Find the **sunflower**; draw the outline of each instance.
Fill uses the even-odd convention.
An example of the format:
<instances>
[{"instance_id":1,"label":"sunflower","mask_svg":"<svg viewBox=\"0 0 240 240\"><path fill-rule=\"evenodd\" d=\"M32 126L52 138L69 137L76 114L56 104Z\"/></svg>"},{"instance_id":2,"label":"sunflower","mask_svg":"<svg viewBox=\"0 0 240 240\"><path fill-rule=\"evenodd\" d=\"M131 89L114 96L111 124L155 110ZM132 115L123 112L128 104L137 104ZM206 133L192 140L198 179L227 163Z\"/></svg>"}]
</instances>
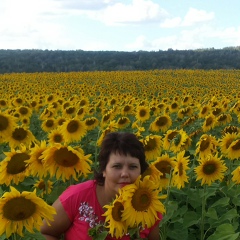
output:
<instances>
[{"instance_id":1,"label":"sunflower","mask_svg":"<svg viewBox=\"0 0 240 240\"><path fill-rule=\"evenodd\" d=\"M227 133L231 133L229 134L234 133L240 133L240 128L236 126L227 126L223 129L222 133L223 135Z\"/></svg>"},{"instance_id":2,"label":"sunflower","mask_svg":"<svg viewBox=\"0 0 240 240\"><path fill-rule=\"evenodd\" d=\"M165 198L159 196L158 184L156 184L149 180L149 176L146 176L142 181L140 177L136 180L134 184L130 184L124 187L121 194L123 198L124 202L124 210L122 214L122 220L125 221L127 226L131 228L132 227L140 226L144 228L145 227L149 228L154 225L155 221L159 219L157 215L158 212L165 213L165 206L161 203L160 199Z\"/></svg>"},{"instance_id":3,"label":"sunflower","mask_svg":"<svg viewBox=\"0 0 240 240\"><path fill-rule=\"evenodd\" d=\"M4 138L10 134L8 133L11 133L17 126L17 124L14 117L10 115L3 113L0 112L0 136Z\"/></svg>"},{"instance_id":4,"label":"sunflower","mask_svg":"<svg viewBox=\"0 0 240 240\"><path fill-rule=\"evenodd\" d=\"M132 114L133 110L133 106L129 104L126 104L126 105L122 107L121 112L121 114L125 116L125 115L129 115Z\"/></svg>"},{"instance_id":5,"label":"sunflower","mask_svg":"<svg viewBox=\"0 0 240 240\"><path fill-rule=\"evenodd\" d=\"M36 189L36 191L40 191L40 196L43 197L45 193L46 194L50 194L52 191L53 186L53 182L49 181L51 180L44 181L44 179L41 179L37 181L36 182L34 185L34 186Z\"/></svg>"},{"instance_id":6,"label":"sunflower","mask_svg":"<svg viewBox=\"0 0 240 240\"><path fill-rule=\"evenodd\" d=\"M176 157L176 164L173 170L172 181L173 186L175 186L179 189L184 187L186 182L187 184L188 182L188 177L186 172L189 168L190 169L188 165L189 163L189 156L185 157L185 151L182 151L178 153Z\"/></svg>"},{"instance_id":7,"label":"sunflower","mask_svg":"<svg viewBox=\"0 0 240 240\"><path fill-rule=\"evenodd\" d=\"M68 180L72 177L73 177L76 181L78 176L83 174L86 177L91 171L91 165L89 165L93 162L89 159L91 155L87 155L85 156L82 150L82 152L75 149L70 146L63 146L60 144L56 144L53 146L49 147L42 153L43 165L46 171L49 171L51 177L55 177L54 176L58 179L62 179L63 181Z\"/></svg>"},{"instance_id":8,"label":"sunflower","mask_svg":"<svg viewBox=\"0 0 240 240\"><path fill-rule=\"evenodd\" d=\"M46 141L41 141L40 144L36 144L30 151L30 158L24 162L28 165L29 173L33 176L39 176L40 178L45 177L46 177L48 173L44 167L43 165L42 154L47 148Z\"/></svg>"},{"instance_id":9,"label":"sunflower","mask_svg":"<svg viewBox=\"0 0 240 240\"><path fill-rule=\"evenodd\" d=\"M46 132L49 132L55 128L56 128L56 120L53 118L49 118L45 120L44 120L41 125L42 130Z\"/></svg>"},{"instance_id":10,"label":"sunflower","mask_svg":"<svg viewBox=\"0 0 240 240\"><path fill-rule=\"evenodd\" d=\"M27 165L25 161L29 159L30 158L30 154L29 153L24 145L21 145L21 149L17 150L12 149L12 151L10 152L4 152L5 156L6 156L4 160L0 162L0 184L4 184L8 186L12 184L12 183L17 184L20 182L22 182L27 175Z\"/></svg>"},{"instance_id":11,"label":"sunflower","mask_svg":"<svg viewBox=\"0 0 240 240\"><path fill-rule=\"evenodd\" d=\"M86 114L88 109L87 107L81 107L77 110L76 117L80 120L82 120Z\"/></svg>"},{"instance_id":12,"label":"sunflower","mask_svg":"<svg viewBox=\"0 0 240 240\"><path fill-rule=\"evenodd\" d=\"M215 116L212 114L210 114L206 116L202 127L204 133L205 132L206 132L212 129L217 125L217 121Z\"/></svg>"},{"instance_id":13,"label":"sunflower","mask_svg":"<svg viewBox=\"0 0 240 240\"><path fill-rule=\"evenodd\" d=\"M63 117L70 118L71 118L75 116L77 112L77 108L74 106L70 106L68 107L64 109L63 109L62 113Z\"/></svg>"},{"instance_id":14,"label":"sunflower","mask_svg":"<svg viewBox=\"0 0 240 240\"><path fill-rule=\"evenodd\" d=\"M6 109L4 108L8 107L8 100L0 99L0 109Z\"/></svg>"},{"instance_id":15,"label":"sunflower","mask_svg":"<svg viewBox=\"0 0 240 240\"><path fill-rule=\"evenodd\" d=\"M148 107L144 106L138 106L136 110L136 114L135 116L138 121L143 122L144 122L150 118L150 109Z\"/></svg>"},{"instance_id":16,"label":"sunflower","mask_svg":"<svg viewBox=\"0 0 240 240\"><path fill-rule=\"evenodd\" d=\"M177 114L179 119L182 119L187 116L191 116L193 112L193 109L192 108L188 106L189 107L186 107L179 109L178 114Z\"/></svg>"},{"instance_id":17,"label":"sunflower","mask_svg":"<svg viewBox=\"0 0 240 240\"><path fill-rule=\"evenodd\" d=\"M100 146L101 146L102 142L107 134L111 132L115 132L118 128L117 123L115 121L111 121L108 127L102 131L102 132L98 140L97 141L97 145Z\"/></svg>"},{"instance_id":18,"label":"sunflower","mask_svg":"<svg viewBox=\"0 0 240 240\"><path fill-rule=\"evenodd\" d=\"M178 130L174 129L176 130L168 130L164 137L163 142L163 147L165 150L169 150L174 152L175 153L176 153L183 150L187 150L191 143L191 140L187 134L183 129Z\"/></svg>"},{"instance_id":19,"label":"sunflower","mask_svg":"<svg viewBox=\"0 0 240 240\"><path fill-rule=\"evenodd\" d=\"M175 167L176 161L175 163L174 158L171 158L168 154L164 154L156 159L152 164L153 165L163 174L160 177L160 189L167 188L167 187L169 184L169 177L173 168Z\"/></svg>"},{"instance_id":20,"label":"sunflower","mask_svg":"<svg viewBox=\"0 0 240 240\"><path fill-rule=\"evenodd\" d=\"M237 139L231 143L227 150L227 154L228 158L233 159L231 160L235 159L239 159L240 157L240 140L239 138Z\"/></svg>"},{"instance_id":21,"label":"sunflower","mask_svg":"<svg viewBox=\"0 0 240 240\"><path fill-rule=\"evenodd\" d=\"M95 117L89 117L91 118L86 118L84 121L87 131L89 131L95 129L99 124L99 120Z\"/></svg>"},{"instance_id":22,"label":"sunflower","mask_svg":"<svg viewBox=\"0 0 240 240\"><path fill-rule=\"evenodd\" d=\"M101 123L101 128L102 128L106 127L109 123L114 117L112 111L110 110L102 116Z\"/></svg>"},{"instance_id":23,"label":"sunflower","mask_svg":"<svg viewBox=\"0 0 240 240\"><path fill-rule=\"evenodd\" d=\"M5 232L8 239L12 234L16 233L24 238L23 231L25 227L28 232L33 233L35 229L39 231L42 224L43 217L49 225L51 223L48 221L53 221L53 215L57 213L54 208L48 205L44 200L36 196L36 191L30 192L24 191L21 193L14 188L15 187L10 186L10 192L5 192L0 199L0 216L1 220L0 231L0 236Z\"/></svg>"},{"instance_id":24,"label":"sunflower","mask_svg":"<svg viewBox=\"0 0 240 240\"><path fill-rule=\"evenodd\" d=\"M233 177L232 175L232 181L236 183L236 184L240 184L240 166L238 166L232 173Z\"/></svg>"},{"instance_id":25,"label":"sunflower","mask_svg":"<svg viewBox=\"0 0 240 240\"><path fill-rule=\"evenodd\" d=\"M165 115L160 116L156 117L156 118L150 125L150 131L156 132L163 131L161 132L166 132L171 126L172 125L172 121L170 117L168 117L170 116L165 114Z\"/></svg>"},{"instance_id":26,"label":"sunflower","mask_svg":"<svg viewBox=\"0 0 240 240\"><path fill-rule=\"evenodd\" d=\"M216 138L213 136L205 134L203 134L200 138L198 142L196 144L197 147L195 153L196 155L199 154L199 157L202 158L203 158L209 155L209 154L213 154L217 152L217 147L219 144Z\"/></svg>"},{"instance_id":27,"label":"sunflower","mask_svg":"<svg viewBox=\"0 0 240 240\"><path fill-rule=\"evenodd\" d=\"M117 122L118 127L119 129L123 129L129 126L131 122L129 118L127 117L120 117Z\"/></svg>"},{"instance_id":28,"label":"sunflower","mask_svg":"<svg viewBox=\"0 0 240 240\"><path fill-rule=\"evenodd\" d=\"M226 133L219 141L219 145L222 153L226 156L228 153L228 149L232 142L233 142L238 138L239 134L233 133Z\"/></svg>"},{"instance_id":29,"label":"sunflower","mask_svg":"<svg viewBox=\"0 0 240 240\"><path fill-rule=\"evenodd\" d=\"M125 221L122 221L122 215L124 208L122 197L120 196L114 200L112 204L103 206L107 209L105 212L102 216L105 216L106 218L105 220L106 228L109 229L109 232L112 237L120 238L126 234L127 232L127 227Z\"/></svg>"},{"instance_id":30,"label":"sunflower","mask_svg":"<svg viewBox=\"0 0 240 240\"><path fill-rule=\"evenodd\" d=\"M20 119L24 118L28 118L32 115L32 111L31 108L25 106L21 106L17 108L17 112L20 114Z\"/></svg>"},{"instance_id":31,"label":"sunflower","mask_svg":"<svg viewBox=\"0 0 240 240\"><path fill-rule=\"evenodd\" d=\"M226 124L231 122L232 120L232 118L230 114L225 114L224 113L220 114L216 119L217 123L217 125L226 125Z\"/></svg>"},{"instance_id":32,"label":"sunflower","mask_svg":"<svg viewBox=\"0 0 240 240\"><path fill-rule=\"evenodd\" d=\"M56 128L63 125L63 124L66 120L67 119L63 117L59 117L55 120L56 124Z\"/></svg>"},{"instance_id":33,"label":"sunflower","mask_svg":"<svg viewBox=\"0 0 240 240\"><path fill-rule=\"evenodd\" d=\"M219 158L218 158L217 154L215 155L208 155L208 156L204 158L200 158L199 163L201 164L194 169L194 170L197 175L197 177L196 181L201 180L201 185L206 184L210 185L215 181L219 180L222 181L224 177L224 173L227 171L227 167L225 165L224 161Z\"/></svg>"},{"instance_id":34,"label":"sunflower","mask_svg":"<svg viewBox=\"0 0 240 240\"><path fill-rule=\"evenodd\" d=\"M56 129L55 129L48 133L48 141L50 145L54 145L56 143L63 143L65 142L64 137L60 129L58 128Z\"/></svg>"},{"instance_id":35,"label":"sunflower","mask_svg":"<svg viewBox=\"0 0 240 240\"><path fill-rule=\"evenodd\" d=\"M211 107L210 105L205 105L201 107L199 114L199 118L204 118L210 113Z\"/></svg>"},{"instance_id":36,"label":"sunflower","mask_svg":"<svg viewBox=\"0 0 240 240\"><path fill-rule=\"evenodd\" d=\"M150 180L155 182L159 182L159 184L160 186L160 181L159 181L161 176L162 175L164 175L154 166L156 165L151 164L150 163L148 167L141 175L141 179L142 179L146 176L150 176L149 179Z\"/></svg>"},{"instance_id":37,"label":"sunflower","mask_svg":"<svg viewBox=\"0 0 240 240\"><path fill-rule=\"evenodd\" d=\"M150 135L148 136L147 136L143 139L139 140L143 143L146 157L146 161L147 160L149 161L154 159L159 156L162 150L162 140L161 136L155 135Z\"/></svg>"},{"instance_id":38,"label":"sunflower","mask_svg":"<svg viewBox=\"0 0 240 240\"><path fill-rule=\"evenodd\" d=\"M82 137L85 136L86 132L87 132L86 127L83 121L78 120L80 119L74 118L72 119L66 120L61 127L60 130L63 135L66 142L68 143L73 141L77 141L81 140Z\"/></svg>"},{"instance_id":39,"label":"sunflower","mask_svg":"<svg viewBox=\"0 0 240 240\"><path fill-rule=\"evenodd\" d=\"M9 142L9 146L12 148L16 148L20 146L22 144L27 145L25 146L29 146L33 143L36 143L37 141L32 133L27 127L23 126L19 126L14 129L8 137L7 135L7 141Z\"/></svg>"}]
</instances>

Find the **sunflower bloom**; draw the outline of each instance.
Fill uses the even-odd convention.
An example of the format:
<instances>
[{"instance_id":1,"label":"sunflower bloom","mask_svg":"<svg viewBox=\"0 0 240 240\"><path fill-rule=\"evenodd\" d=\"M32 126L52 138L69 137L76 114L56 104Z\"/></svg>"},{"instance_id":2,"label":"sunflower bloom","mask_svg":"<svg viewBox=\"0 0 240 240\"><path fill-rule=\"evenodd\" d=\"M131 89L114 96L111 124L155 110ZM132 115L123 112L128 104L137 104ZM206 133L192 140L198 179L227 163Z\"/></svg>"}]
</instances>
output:
<instances>
[{"instance_id":1,"label":"sunflower bloom","mask_svg":"<svg viewBox=\"0 0 240 240\"><path fill-rule=\"evenodd\" d=\"M64 137L60 129L58 128L56 129L55 129L48 133L48 142L50 145L54 145L56 143L63 143L65 142Z\"/></svg>"},{"instance_id":2,"label":"sunflower bloom","mask_svg":"<svg viewBox=\"0 0 240 240\"><path fill-rule=\"evenodd\" d=\"M55 144L55 145L47 148L42 154L43 163L45 170L49 172L50 173L50 177L54 177L54 175L57 179L61 179L64 181L69 180L71 176L76 181L78 176L83 174L86 177L91 171L91 165L92 161L89 159L91 155L85 155L84 156L83 151L79 151L75 149L70 146L63 146L60 144Z\"/></svg>"},{"instance_id":3,"label":"sunflower bloom","mask_svg":"<svg viewBox=\"0 0 240 240\"><path fill-rule=\"evenodd\" d=\"M232 175L232 181L237 184L240 184L240 167L237 167L232 173L233 177Z\"/></svg>"},{"instance_id":4,"label":"sunflower bloom","mask_svg":"<svg viewBox=\"0 0 240 240\"><path fill-rule=\"evenodd\" d=\"M187 150L188 148L191 144L191 140L187 134L183 129L179 129L181 130L168 130L163 140L163 147L165 150L169 150L174 152L175 153L176 153L183 150Z\"/></svg>"},{"instance_id":5,"label":"sunflower bloom","mask_svg":"<svg viewBox=\"0 0 240 240\"><path fill-rule=\"evenodd\" d=\"M46 194L50 194L52 190L53 186L53 182L49 181L51 180L45 181L43 180L45 179L41 179L37 181L34 185L34 186L36 189L41 191L40 196L43 197L45 193Z\"/></svg>"},{"instance_id":6,"label":"sunflower bloom","mask_svg":"<svg viewBox=\"0 0 240 240\"><path fill-rule=\"evenodd\" d=\"M199 157L202 158L203 158L209 155L209 154L213 154L217 152L218 141L217 141L215 137L210 135L204 134L200 137L200 139L196 144L197 147L195 153L196 155L199 154Z\"/></svg>"},{"instance_id":7,"label":"sunflower bloom","mask_svg":"<svg viewBox=\"0 0 240 240\"><path fill-rule=\"evenodd\" d=\"M231 160L240 158L240 139L238 139L232 142L227 150L227 154L228 158L233 159Z\"/></svg>"},{"instance_id":8,"label":"sunflower bloom","mask_svg":"<svg viewBox=\"0 0 240 240\"><path fill-rule=\"evenodd\" d=\"M73 119L66 120L66 122L64 122L60 129L67 144L68 143L75 141L80 141L83 136L85 136L85 135L87 131L86 127L83 121L78 120L77 118L73 118Z\"/></svg>"},{"instance_id":9,"label":"sunflower bloom","mask_svg":"<svg viewBox=\"0 0 240 240\"><path fill-rule=\"evenodd\" d=\"M150 131L158 132L160 131L165 132L171 127L172 123L172 122L171 118L167 115L161 115L163 116L156 117L156 118L150 125Z\"/></svg>"},{"instance_id":10,"label":"sunflower bloom","mask_svg":"<svg viewBox=\"0 0 240 240\"><path fill-rule=\"evenodd\" d=\"M138 106L136 110L136 114L135 116L138 121L143 122L144 122L150 118L150 109L148 107L142 106Z\"/></svg>"},{"instance_id":11,"label":"sunflower bloom","mask_svg":"<svg viewBox=\"0 0 240 240\"><path fill-rule=\"evenodd\" d=\"M239 134L233 133L227 133L220 139L219 144L222 154L224 154L226 156L228 155L228 151L229 147L233 141L234 142L239 136Z\"/></svg>"},{"instance_id":12,"label":"sunflower bloom","mask_svg":"<svg viewBox=\"0 0 240 240\"><path fill-rule=\"evenodd\" d=\"M106 224L106 228L109 229L109 233L110 233L112 237L120 238L126 234L127 232L127 227L125 221L122 221L122 215L124 208L123 202L122 201L122 197L119 197L115 199L112 204L103 206L107 209L106 212L101 216L106 216L105 222Z\"/></svg>"},{"instance_id":13,"label":"sunflower bloom","mask_svg":"<svg viewBox=\"0 0 240 240\"><path fill-rule=\"evenodd\" d=\"M217 125L217 121L215 116L212 114L210 114L206 116L202 127L204 133L205 132L206 132L212 129Z\"/></svg>"},{"instance_id":14,"label":"sunflower bloom","mask_svg":"<svg viewBox=\"0 0 240 240\"><path fill-rule=\"evenodd\" d=\"M0 112L0 136L4 138L7 137L17 126L17 122L16 124L15 118L10 115L3 113Z\"/></svg>"},{"instance_id":15,"label":"sunflower bloom","mask_svg":"<svg viewBox=\"0 0 240 240\"><path fill-rule=\"evenodd\" d=\"M118 126L119 129L123 129L129 126L131 122L129 118L127 117L120 117L117 122Z\"/></svg>"},{"instance_id":16,"label":"sunflower bloom","mask_svg":"<svg viewBox=\"0 0 240 240\"><path fill-rule=\"evenodd\" d=\"M43 165L42 154L47 148L46 141L41 141L40 144L36 144L30 151L30 158L24 162L28 165L29 173L33 176L37 176L41 178L46 177L48 173L44 167Z\"/></svg>"},{"instance_id":17,"label":"sunflower bloom","mask_svg":"<svg viewBox=\"0 0 240 240\"><path fill-rule=\"evenodd\" d=\"M147 136L143 139L139 140L143 143L145 151L146 159L149 161L154 159L160 155L161 154L162 146L162 140L161 136L155 135L148 135L150 136Z\"/></svg>"},{"instance_id":18,"label":"sunflower bloom","mask_svg":"<svg viewBox=\"0 0 240 240\"><path fill-rule=\"evenodd\" d=\"M165 206L161 203L160 199L165 197L160 197L159 194L158 185L148 179L150 178L146 176L142 181L138 178L134 184L130 184L126 186L122 189L123 192L121 193L124 201L124 211L122 214L122 220L125 221L127 226L131 228L132 227L140 226L145 227L149 227L153 226L155 222L159 219L157 215L158 212L165 213Z\"/></svg>"},{"instance_id":19,"label":"sunflower bloom","mask_svg":"<svg viewBox=\"0 0 240 240\"><path fill-rule=\"evenodd\" d=\"M49 225L49 221L53 221L53 215L57 213L54 208L48 205L44 200L36 196L36 191L32 192L23 191L22 193L18 192L14 187L10 186L11 192L5 192L3 196L0 199L0 216L1 220L0 231L0 236L5 232L8 239L13 233L17 233L19 235L23 237L23 230L25 227L27 231L33 233L35 229L39 231L42 224L43 217Z\"/></svg>"},{"instance_id":20,"label":"sunflower bloom","mask_svg":"<svg viewBox=\"0 0 240 240\"><path fill-rule=\"evenodd\" d=\"M16 148L20 146L22 144L27 145L25 146L29 146L33 143L36 143L37 141L32 133L28 128L21 126L21 127L19 126L14 129L7 138L8 143L9 141L9 146L12 148Z\"/></svg>"},{"instance_id":21,"label":"sunflower bloom","mask_svg":"<svg viewBox=\"0 0 240 240\"><path fill-rule=\"evenodd\" d=\"M29 159L30 155L24 145L23 144L19 150L12 149L11 152L6 152L4 153L6 157L3 161L0 162L0 184L4 184L8 186L12 184L10 183L18 184L18 183L23 181L26 176L28 175L27 170L27 165L25 161Z\"/></svg>"},{"instance_id":22,"label":"sunflower bloom","mask_svg":"<svg viewBox=\"0 0 240 240\"><path fill-rule=\"evenodd\" d=\"M224 177L224 174L227 170L228 169L225 164L224 161L217 157L217 153L216 155L209 155L206 157L199 160L200 165L195 168L194 170L197 175L197 177L196 181L201 180L201 185L206 184L210 185L215 181L219 180L222 181Z\"/></svg>"},{"instance_id":23,"label":"sunflower bloom","mask_svg":"<svg viewBox=\"0 0 240 240\"><path fill-rule=\"evenodd\" d=\"M185 155L185 151L182 151L178 153L176 159L176 164L173 170L172 180L173 186L175 186L179 189L184 187L186 182L187 184L188 182L188 177L186 172L189 168L190 169L188 165L189 163L189 156L187 157L183 156Z\"/></svg>"},{"instance_id":24,"label":"sunflower bloom","mask_svg":"<svg viewBox=\"0 0 240 240\"><path fill-rule=\"evenodd\" d=\"M153 165L159 170L162 175L160 176L160 180L159 182L160 186L160 190L161 190L168 187L170 179L169 178L170 175L172 170L175 167L176 163L174 160L174 158L171 158L168 154L164 154L156 159L152 164Z\"/></svg>"},{"instance_id":25,"label":"sunflower bloom","mask_svg":"<svg viewBox=\"0 0 240 240\"><path fill-rule=\"evenodd\" d=\"M99 121L96 117L92 117L90 118L86 118L84 121L87 131L89 131L94 129L99 125Z\"/></svg>"}]
</instances>

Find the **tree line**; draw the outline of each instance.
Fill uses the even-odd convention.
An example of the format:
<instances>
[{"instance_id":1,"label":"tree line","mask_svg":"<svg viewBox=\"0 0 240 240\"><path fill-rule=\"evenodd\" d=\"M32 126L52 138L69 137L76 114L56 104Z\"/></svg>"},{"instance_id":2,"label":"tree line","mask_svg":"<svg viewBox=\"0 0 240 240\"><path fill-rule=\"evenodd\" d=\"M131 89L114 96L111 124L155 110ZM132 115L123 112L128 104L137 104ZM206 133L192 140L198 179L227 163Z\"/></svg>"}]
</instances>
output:
<instances>
[{"instance_id":1,"label":"tree line","mask_svg":"<svg viewBox=\"0 0 240 240\"><path fill-rule=\"evenodd\" d=\"M123 70L127 71L142 70L167 69L202 69L207 70L214 69L240 69L240 46L238 47L228 47L221 49L216 49L212 48L208 49L188 50L177 50L169 49L165 51L161 50L157 51L135 51L131 52L115 51L105 51L61 50L18 50L20 49L12 50L0 50L0 73L16 73L23 72L27 73L36 72L61 72L84 71L116 71Z\"/></svg>"}]
</instances>

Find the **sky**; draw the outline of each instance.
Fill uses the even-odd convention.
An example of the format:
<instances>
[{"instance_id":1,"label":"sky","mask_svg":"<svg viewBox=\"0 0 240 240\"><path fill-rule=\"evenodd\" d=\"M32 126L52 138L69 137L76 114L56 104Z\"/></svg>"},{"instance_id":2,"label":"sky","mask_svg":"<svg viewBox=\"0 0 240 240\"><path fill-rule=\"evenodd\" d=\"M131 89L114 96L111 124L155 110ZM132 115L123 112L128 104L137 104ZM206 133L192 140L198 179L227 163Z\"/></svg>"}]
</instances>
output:
<instances>
[{"instance_id":1,"label":"sky","mask_svg":"<svg viewBox=\"0 0 240 240\"><path fill-rule=\"evenodd\" d=\"M227 47L235 47L240 46L240 19L239 14L240 4L240 0L0 0L0 49L23 49L58 50L110 51L155 51L172 49L175 50L190 50L211 48L220 49Z\"/></svg>"}]
</instances>

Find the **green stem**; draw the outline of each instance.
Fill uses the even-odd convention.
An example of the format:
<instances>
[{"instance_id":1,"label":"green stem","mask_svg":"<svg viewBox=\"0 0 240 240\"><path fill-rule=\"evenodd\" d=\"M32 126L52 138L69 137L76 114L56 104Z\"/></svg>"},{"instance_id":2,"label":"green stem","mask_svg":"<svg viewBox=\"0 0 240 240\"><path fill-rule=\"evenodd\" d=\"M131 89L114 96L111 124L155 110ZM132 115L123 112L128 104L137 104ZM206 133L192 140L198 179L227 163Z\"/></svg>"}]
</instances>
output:
<instances>
[{"instance_id":1,"label":"green stem","mask_svg":"<svg viewBox=\"0 0 240 240\"><path fill-rule=\"evenodd\" d=\"M203 191L204 190L203 194L202 203L202 210L201 223L200 227L201 235L201 240L204 240L204 231L205 217L206 209L205 211L206 203L206 185L205 183L204 187Z\"/></svg>"}]
</instances>

